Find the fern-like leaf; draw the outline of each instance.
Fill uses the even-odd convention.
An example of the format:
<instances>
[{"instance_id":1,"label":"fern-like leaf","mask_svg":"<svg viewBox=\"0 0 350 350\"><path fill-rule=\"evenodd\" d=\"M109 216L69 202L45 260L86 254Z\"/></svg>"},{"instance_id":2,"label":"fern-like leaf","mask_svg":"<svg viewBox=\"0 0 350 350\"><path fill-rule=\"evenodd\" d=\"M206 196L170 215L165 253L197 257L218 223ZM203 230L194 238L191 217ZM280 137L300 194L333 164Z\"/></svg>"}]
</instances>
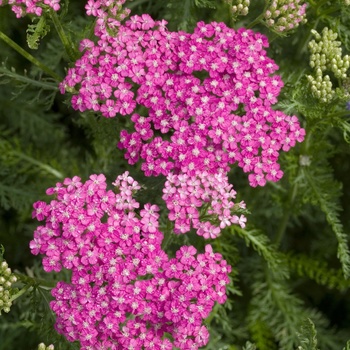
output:
<instances>
[{"instance_id":1,"label":"fern-like leaf","mask_svg":"<svg viewBox=\"0 0 350 350\"><path fill-rule=\"evenodd\" d=\"M27 34L27 43L29 47L30 48L35 50L38 49L39 43L40 40L47 35L51 28L47 25L46 20L44 16L41 16L41 17L33 19L33 24L28 25ZM34 22L37 21L36 23Z\"/></svg>"},{"instance_id":2,"label":"fern-like leaf","mask_svg":"<svg viewBox=\"0 0 350 350\"><path fill-rule=\"evenodd\" d=\"M271 331L264 321L260 320L258 320L252 324L250 328L250 331L257 348L260 350L272 350L276 349L276 345L274 337Z\"/></svg>"},{"instance_id":3,"label":"fern-like leaf","mask_svg":"<svg viewBox=\"0 0 350 350\"><path fill-rule=\"evenodd\" d=\"M231 234L235 234L244 239L247 246L252 246L266 261L270 269L274 270L274 272L278 274L282 277L288 277L289 272L284 260L284 255L278 252L267 236L258 230L254 229L252 230L248 230L240 228L239 226L234 225L230 227Z\"/></svg>"},{"instance_id":4,"label":"fern-like leaf","mask_svg":"<svg viewBox=\"0 0 350 350\"><path fill-rule=\"evenodd\" d=\"M201 8L210 8L215 9L216 7L216 1L214 0L194 0L194 4L198 7Z\"/></svg>"},{"instance_id":5,"label":"fern-like leaf","mask_svg":"<svg viewBox=\"0 0 350 350\"><path fill-rule=\"evenodd\" d=\"M269 339L272 337L278 344L278 349L289 350L295 349L298 342L297 333L301 325L301 319L306 316L303 306L303 302L293 294L286 282L266 269L262 269L254 275L254 282L252 288L252 296L247 321L251 330L258 323L262 323L268 329ZM266 330L262 329L261 334L266 334Z\"/></svg>"},{"instance_id":6,"label":"fern-like leaf","mask_svg":"<svg viewBox=\"0 0 350 350\"><path fill-rule=\"evenodd\" d=\"M341 263L344 275L346 278L350 278L350 253L347 240L347 236L343 231L343 227L339 219L339 212L340 208L335 197L334 189L336 189L337 185L328 172L323 174L316 174L319 176L313 176L309 169L304 168L303 173L309 189L312 193L312 195L326 216L327 221L330 225L338 241L338 250L337 255ZM330 189L329 186L332 182L334 183Z\"/></svg>"},{"instance_id":7,"label":"fern-like leaf","mask_svg":"<svg viewBox=\"0 0 350 350\"><path fill-rule=\"evenodd\" d=\"M330 268L326 262L322 261L316 259L303 254L288 254L286 260L290 270L302 277L307 277L313 280L320 285L324 285L331 289L335 288L341 290L345 290L350 288L350 281L345 279L342 270Z\"/></svg>"},{"instance_id":8,"label":"fern-like leaf","mask_svg":"<svg viewBox=\"0 0 350 350\"><path fill-rule=\"evenodd\" d=\"M254 344L248 341L247 341L245 345L242 350L256 350L257 348L258 347Z\"/></svg>"},{"instance_id":9,"label":"fern-like leaf","mask_svg":"<svg viewBox=\"0 0 350 350\"><path fill-rule=\"evenodd\" d=\"M311 319L307 318L303 323L301 327L301 331L298 335L300 342L300 346L297 348L300 350L319 350L317 347L317 334L315 326Z\"/></svg>"}]
</instances>

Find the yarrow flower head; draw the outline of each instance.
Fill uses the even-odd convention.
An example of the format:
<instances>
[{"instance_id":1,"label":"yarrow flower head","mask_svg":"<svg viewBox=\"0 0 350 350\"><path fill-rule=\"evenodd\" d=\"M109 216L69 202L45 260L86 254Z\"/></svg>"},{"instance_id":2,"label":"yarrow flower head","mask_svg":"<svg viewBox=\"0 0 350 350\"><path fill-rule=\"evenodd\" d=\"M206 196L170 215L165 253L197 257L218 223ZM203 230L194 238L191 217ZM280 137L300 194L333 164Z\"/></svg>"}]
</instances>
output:
<instances>
[{"instance_id":1,"label":"yarrow flower head","mask_svg":"<svg viewBox=\"0 0 350 350\"><path fill-rule=\"evenodd\" d=\"M270 5L266 11L264 15L266 24L270 27L274 28L277 32L285 32L294 29L298 27L300 23L307 23L306 14L306 10L307 4L301 0L272 0Z\"/></svg>"},{"instance_id":2,"label":"yarrow flower head","mask_svg":"<svg viewBox=\"0 0 350 350\"><path fill-rule=\"evenodd\" d=\"M97 20L95 28L95 35L100 37L112 35L117 31L121 21L130 15L130 10L122 7L126 0L113 0L115 1L107 0L88 0L85 8L87 15L97 17Z\"/></svg>"},{"instance_id":3,"label":"yarrow flower head","mask_svg":"<svg viewBox=\"0 0 350 350\"><path fill-rule=\"evenodd\" d=\"M329 103L336 96L348 100L350 96L349 83L349 79L347 72L350 66L350 55L342 55L341 41L337 40L338 34L325 26L320 35L316 30L311 30L311 32L314 36L314 40L310 41L309 45L310 55L310 66L313 70L313 75L307 75L307 78L310 84L312 95L316 98L325 103ZM340 84L341 85L334 89L330 76L327 72L332 72Z\"/></svg>"},{"instance_id":4,"label":"yarrow flower head","mask_svg":"<svg viewBox=\"0 0 350 350\"><path fill-rule=\"evenodd\" d=\"M12 305L12 296L17 293L18 289L14 289L12 286L17 280L16 276L13 274L6 261L0 259L0 316L2 311L6 313L9 312Z\"/></svg>"},{"instance_id":5,"label":"yarrow flower head","mask_svg":"<svg viewBox=\"0 0 350 350\"><path fill-rule=\"evenodd\" d=\"M277 162L281 150L287 151L303 139L304 133L296 117L287 116L280 111L272 109L283 85L280 77L273 74L278 67L272 59L268 58L264 49L268 44L266 37L251 30L242 29L236 30L229 28L223 23L198 23L193 33L167 31L166 21L155 21L148 15L131 17L118 27L118 32L111 36L107 30L98 30L99 40L97 44L87 40L82 43L83 54L61 84L61 91L79 91L72 98L72 107L81 111L90 110L99 111L105 117L114 117L118 114L130 116L134 126L134 132L123 130L120 135L119 147L126 150L125 156L131 165L142 159L142 169L147 176L153 176L184 173L194 176L197 170L215 174L228 172L231 165L235 163L250 175L249 179L252 186L264 185L267 181L278 181L283 174ZM138 113L137 106L144 106L149 114Z\"/></svg>"},{"instance_id":6,"label":"yarrow flower head","mask_svg":"<svg viewBox=\"0 0 350 350\"><path fill-rule=\"evenodd\" d=\"M243 215L237 216L239 209L245 209L245 204L242 202L236 205L232 201L235 197L236 193L228 182L227 176L220 174L213 174L197 171L193 177L186 174L175 175L169 174L163 190L163 197L169 210L169 219L175 222L174 233L186 233L192 228L197 229L197 234L203 236L205 239L218 237L222 228L233 224L239 224L243 229L245 226L246 219Z\"/></svg>"},{"instance_id":7,"label":"yarrow flower head","mask_svg":"<svg viewBox=\"0 0 350 350\"><path fill-rule=\"evenodd\" d=\"M44 254L43 265L46 271L59 271L64 268L72 271L70 282L59 282L52 292L54 299L49 305L57 315L56 329L70 341L79 341L83 349L142 349L146 348L167 349L197 349L207 344L210 335L202 321L209 316L215 302L224 303L226 299L226 286L229 282L230 267L220 254L214 253L210 245L205 245L205 252L199 253L194 246L182 246L171 259L161 248L163 235L158 228L158 207L147 203L142 209L133 196L141 187L127 172L116 178L114 190L108 190L105 175L91 175L89 180L83 183L79 177L68 179L47 190L47 194L56 196L49 204L39 201L34 204L33 217L46 223L36 229L30 247L33 254ZM164 334L172 335L169 340Z\"/></svg>"},{"instance_id":8,"label":"yarrow flower head","mask_svg":"<svg viewBox=\"0 0 350 350\"><path fill-rule=\"evenodd\" d=\"M226 3L231 6L231 10L234 18L235 19L239 16L243 16L247 15L249 11L250 1L251 0L225 0Z\"/></svg>"},{"instance_id":9,"label":"yarrow flower head","mask_svg":"<svg viewBox=\"0 0 350 350\"><path fill-rule=\"evenodd\" d=\"M27 14L33 14L37 16L41 16L43 9L48 7L53 9L54 11L58 11L60 8L60 0L0 0L0 6L9 4L12 10L16 15L17 18L21 18Z\"/></svg>"}]
</instances>

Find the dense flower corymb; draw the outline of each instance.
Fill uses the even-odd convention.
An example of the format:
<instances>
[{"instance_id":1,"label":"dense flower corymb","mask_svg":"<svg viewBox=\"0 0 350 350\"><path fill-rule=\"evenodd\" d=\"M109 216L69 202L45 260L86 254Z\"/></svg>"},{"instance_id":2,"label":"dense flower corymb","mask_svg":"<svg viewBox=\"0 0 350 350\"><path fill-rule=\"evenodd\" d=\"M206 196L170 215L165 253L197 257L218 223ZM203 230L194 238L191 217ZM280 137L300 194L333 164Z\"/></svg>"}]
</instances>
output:
<instances>
[{"instance_id":1,"label":"dense flower corymb","mask_svg":"<svg viewBox=\"0 0 350 350\"><path fill-rule=\"evenodd\" d=\"M266 24L270 27L272 27L279 32L285 32L294 29L298 27L300 23L306 23L306 10L307 4L301 0L273 0L270 4L264 15Z\"/></svg>"},{"instance_id":2,"label":"dense flower corymb","mask_svg":"<svg viewBox=\"0 0 350 350\"><path fill-rule=\"evenodd\" d=\"M98 30L100 38L97 44L84 40L84 54L69 71L61 86L62 91L75 89L79 92L71 98L74 109L99 111L106 117L114 117L118 114L130 116L134 124L134 132L121 131L119 147L126 150L126 157L130 164L135 164L141 157L143 161L142 168L147 176L174 173L186 173L192 175L198 170L214 173L226 173L235 162L248 174L251 186L264 185L267 181L278 181L283 174L277 162L281 150L287 151L297 143L303 140L304 130L300 128L298 120L272 108L283 84L279 76L272 75L278 67L273 60L267 57L264 47L268 46L267 38L258 33L243 29L236 30L229 28L223 23L198 23L193 34L167 31L166 21L155 21L148 15L130 17L124 24L119 26L117 34L112 36L106 31ZM149 113L144 115L137 109L138 105L145 107Z\"/></svg>"},{"instance_id":3,"label":"dense flower corymb","mask_svg":"<svg viewBox=\"0 0 350 350\"><path fill-rule=\"evenodd\" d=\"M16 282L17 280L16 276L13 274L6 261L2 260L2 262L0 259L0 316L2 311L6 312L5 313L9 312L12 305L12 296L15 292L16 291L12 288L12 284Z\"/></svg>"},{"instance_id":4,"label":"dense flower corymb","mask_svg":"<svg viewBox=\"0 0 350 350\"><path fill-rule=\"evenodd\" d=\"M33 14L37 16L41 16L44 7L49 7L56 11L60 10L60 0L0 0L0 6L3 5L9 4L12 10L16 15L17 19L18 18L22 17L27 14Z\"/></svg>"},{"instance_id":5,"label":"dense flower corymb","mask_svg":"<svg viewBox=\"0 0 350 350\"><path fill-rule=\"evenodd\" d=\"M221 229L232 224L238 224L244 229L246 220L244 215L237 216L237 209L244 209L246 205L242 202L236 205L232 201L235 197L236 193L228 182L227 176L220 174L213 174L197 171L193 177L186 174L174 175L169 174L163 190L163 197L169 210L169 219L175 222L174 233L184 233L189 232L191 228L197 229L197 234L207 239L209 238L213 239L220 235ZM216 224L212 223L214 220Z\"/></svg>"},{"instance_id":6,"label":"dense flower corymb","mask_svg":"<svg viewBox=\"0 0 350 350\"><path fill-rule=\"evenodd\" d=\"M71 283L59 282L51 292L55 299L49 304L57 316L56 329L70 341L79 341L83 349L171 349L175 347L182 349L197 349L207 344L210 335L202 322L210 314L215 302L222 303L226 300L226 286L229 282L228 275L231 269L220 254L214 253L210 245L206 245L204 253L198 253L194 246L183 246L176 253L175 257L170 259L161 247L163 235L158 228L158 207L147 203L142 209L132 195L141 187L126 173L116 178L114 191L108 190L104 175L92 175L84 184L79 177L68 179L46 192L56 197L48 204L40 201L34 204L33 216L46 225L38 226L30 245L33 254L44 254L43 263L45 271L60 271L63 267L72 271ZM171 339L166 339L165 334L171 334Z\"/></svg>"}]
</instances>

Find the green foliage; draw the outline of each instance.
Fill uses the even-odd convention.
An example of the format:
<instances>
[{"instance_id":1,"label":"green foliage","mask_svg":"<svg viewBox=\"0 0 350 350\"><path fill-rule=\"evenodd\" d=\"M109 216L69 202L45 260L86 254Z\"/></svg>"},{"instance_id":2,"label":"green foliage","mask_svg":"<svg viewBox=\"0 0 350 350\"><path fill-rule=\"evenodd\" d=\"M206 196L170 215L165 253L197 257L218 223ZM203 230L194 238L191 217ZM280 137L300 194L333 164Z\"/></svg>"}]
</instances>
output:
<instances>
[{"instance_id":1,"label":"green foliage","mask_svg":"<svg viewBox=\"0 0 350 350\"><path fill-rule=\"evenodd\" d=\"M303 302L298 298L292 294L290 288L287 283L274 275L269 270L256 272L252 286L252 297L250 303L250 309L247 318L252 335L256 343L262 345L263 349L267 349L268 344L272 344L271 335L278 344L278 348L283 349L293 349L297 343L297 332L300 326L301 318L305 311L303 308Z\"/></svg>"},{"instance_id":2,"label":"green foliage","mask_svg":"<svg viewBox=\"0 0 350 350\"><path fill-rule=\"evenodd\" d=\"M28 26L27 33L27 43L29 48L34 50L38 49L39 45L39 41L49 33L50 27L47 25L46 20L44 16L41 17L33 20L34 23Z\"/></svg>"},{"instance_id":3,"label":"green foliage","mask_svg":"<svg viewBox=\"0 0 350 350\"><path fill-rule=\"evenodd\" d=\"M250 213L245 229L234 225L224 230L219 238L209 243L232 265L227 303L216 306L205 322L211 334L211 340L205 349L230 350L323 350L350 350L350 333L349 300L350 254L348 242L350 227L350 195L349 172L350 114L345 105L350 87L349 80L331 82L344 88L344 94L328 103L320 103L312 94L306 76L310 74L308 43L312 40L311 29L321 32L326 25L337 33L345 56L350 50L350 8L340 1L308 0L307 23L284 37L268 28L261 22L264 3L251 1L248 16L234 18L228 2L217 0L148 0L136 0L125 3L135 14L149 13L156 19L167 19L170 29L192 31L197 21L223 21L236 29L246 25L266 35L269 41L268 56L273 58L280 68L279 72L285 84L275 108L298 117L306 131L305 141L280 158L284 177L277 183L269 183L263 188L248 187L246 175L234 168L229 178L237 191L237 202L244 200ZM146 178L138 165L131 167L116 146L120 130L131 126L126 117L103 118L96 113L81 113L71 110L69 93L63 96L59 93L58 82L79 55L77 48L80 40L87 38L94 40L94 18L86 16L81 0L61 1L62 10L55 16L45 11L45 17L17 20L8 6L0 7L0 29L24 49L33 49L30 54L55 74L50 77L43 67L30 62L0 40L0 184L0 243L6 247L7 260L20 277L18 288L28 287L28 291L15 301L10 313L0 317L0 350L24 349L35 350L40 342L55 345L55 350L76 350L80 344L67 342L53 330L54 318L48 304L51 299L50 289L57 281L68 279L66 274L43 274L38 257L30 256L28 246L36 225L31 218L32 203L45 197L45 190L66 177L77 175L84 179L93 173L104 173L110 181L127 169L143 186L137 198L143 203L157 203L161 208L161 229L165 231L164 248L172 255L180 244L193 244L200 250L208 243L193 233L174 237L161 196L165 178Z\"/></svg>"},{"instance_id":4,"label":"green foliage","mask_svg":"<svg viewBox=\"0 0 350 350\"><path fill-rule=\"evenodd\" d=\"M327 220L333 231L338 241L338 251L337 255L340 260L345 278L350 278L350 253L347 240L347 236L344 232L343 227L339 219L339 212L341 208L338 201L340 194L340 185L333 178L331 169L323 158L321 166L306 167L302 170L302 174L304 181L305 188L304 196L304 200L318 205L325 215Z\"/></svg>"},{"instance_id":5,"label":"green foliage","mask_svg":"<svg viewBox=\"0 0 350 350\"><path fill-rule=\"evenodd\" d=\"M284 258L282 254L276 250L276 247L272 244L267 236L255 229L249 230L243 229L237 226L231 226L230 228L231 234L236 234L245 240L246 245L249 246L251 245L266 261L270 269L282 276L287 277L288 275L288 270L285 265Z\"/></svg>"},{"instance_id":6,"label":"green foliage","mask_svg":"<svg viewBox=\"0 0 350 350\"><path fill-rule=\"evenodd\" d=\"M350 350L350 340L349 340L346 345L347 346L342 349L344 350Z\"/></svg>"},{"instance_id":7,"label":"green foliage","mask_svg":"<svg viewBox=\"0 0 350 350\"><path fill-rule=\"evenodd\" d=\"M255 350L258 348L254 345L256 344L253 344L248 341L247 342L243 348L243 350Z\"/></svg>"},{"instance_id":8,"label":"green foliage","mask_svg":"<svg viewBox=\"0 0 350 350\"><path fill-rule=\"evenodd\" d=\"M200 8L210 8L215 9L216 7L217 0L194 0L195 7L196 6Z\"/></svg>"},{"instance_id":9,"label":"green foliage","mask_svg":"<svg viewBox=\"0 0 350 350\"><path fill-rule=\"evenodd\" d=\"M307 277L314 281L320 285L326 286L331 289L335 288L341 290L345 290L350 288L350 281L345 279L344 280L344 275L342 270L329 267L324 260L319 260L314 257L312 257L302 254L289 254L287 259L287 263L291 271L296 273L299 277Z\"/></svg>"},{"instance_id":10,"label":"green foliage","mask_svg":"<svg viewBox=\"0 0 350 350\"><path fill-rule=\"evenodd\" d=\"M81 349L77 343L71 343L67 341L54 330L53 325L55 320L52 311L49 306L49 303L52 298L48 287L40 285L39 281L43 281L44 285L49 286L53 286L57 281L67 279L64 275L51 274L49 277L43 274L42 267L36 264L31 268L26 268L26 275L18 275L21 281L19 287L30 286L30 290L20 298L15 300L14 304L11 309L11 312L4 317L0 317L0 337L2 340L0 343L0 350L6 350L13 349L13 344L18 344L19 349L25 349L36 350L40 342L53 343L56 349L63 350L76 350Z\"/></svg>"},{"instance_id":11,"label":"green foliage","mask_svg":"<svg viewBox=\"0 0 350 350\"><path fill-rule=\"evenodd\" d=\"M315 326L312 321L308 318L303 322L303 323L301 327L301 331L298 335L299 339L301 345L298 348L298 350L319 350L317 346L317 333L315 327Z\"/></svg>"},{"instance_id":12,"label":"green foliage","mask_svg":"<svg viewBox=\"0 0 350 350\"><path fill-rule=\"evenodd\" d=\"M250 331L252 338L255 342L256 346L252 346L261 350L271 350L276 349L276 346L275 339L269 327L262 321L258 319L252 323L250 327Z\"/></svg>"},{"instance_id":13,"label":"green foliage","mask_svg":"<svg viewBox=\"0 0 350 350\"><path fill-rule=\"evenodd\" d=\"M220 10L223 6L220 0L184 0L180 7L177 0L167 0L167 6L168 10L165 18L170 20L173 23L170 23L170 27L186 31L192 31L196 23L201 20L210 21L215 13L213 10L216 9Z\"/></svg>"},{"instance_id":14,"label":"green foliage","mask_svg":"<svg viewBox=\"0 0 350 350\"><path fill-rule=\"evenodd\" d=\"M17 73L15 68L8 69L4 61L0 69L0 84L6 84L11 83L15 86L16 90L13 90L11 98L13 100L21 100L22 98L26 99L30 96L30 104L33 105L37 103L41 105L43 109L48 110L52 105L55 97L58 91L57 84L50 79L39 77L32 76L28 75L26 71L22 74ZM10 97L6 96L7 100Z\"/></svg>"}]
</instances>

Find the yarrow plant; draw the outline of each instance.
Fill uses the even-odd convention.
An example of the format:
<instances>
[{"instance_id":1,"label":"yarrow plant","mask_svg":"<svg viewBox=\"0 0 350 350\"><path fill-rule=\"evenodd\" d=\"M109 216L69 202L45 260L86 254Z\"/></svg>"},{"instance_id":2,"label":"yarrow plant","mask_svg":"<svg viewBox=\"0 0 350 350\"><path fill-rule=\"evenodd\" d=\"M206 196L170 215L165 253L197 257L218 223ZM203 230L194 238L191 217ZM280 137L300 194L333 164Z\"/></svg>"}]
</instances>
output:
<instances>
[{"instance_id":1,"label":"yarrow plant","mask_svg":"<svg viewBox=\"0 0 350 350\"><path fill-rule=\"evenodd\" d=\"M249 349L318 350L316 327L321 347L340 350L350 335L338 321L339 333L328 329L329 320L320 311L322 288L341 291L340 305L347 305L350 273L350 252L339 212L349 197L346 187L348 151L340 141L350 142L349 105L350 79L347 75L350 61L346 51L350 44L348 0L268 0L260 2L245 0L198 0L180 1L73 0L0 0L0 39L31 63L25 64L0 47L0 111L0 235L9 227L0 243L9 246L5 262L2 257L4 250L0 245L0 312L11 313L0 318L0 350L7 350L8 343L19 349L58 350L120 350L225 348ZM32 219L39 221L29 244L31 254L26 255L20 244L27 244ZM33 337L17 337L25 325ZM28 26L26 45L22 40L23 25ZM318 284L316 295L308 283ZM111 184L106 179L121 173ZM340 201L342 180L345 194ZM32 218L27 216L34 201ZM9 81L15 82L10 87L2 88ZM344 206L343 218L350 215ZM38 197L45 192L51 199ZM331 324L337 324L332 311ZM333 258L339 257L339 269ZM16 237L16 247L9 245Z\"/></svg>"},{"instance_id":2,"label":"yarrow plant","mask_svg":"<svg viewBox=\"0 0 350 350\"><path fill-rule=\"evenodd\" d=\"M159 207L147 203L142 210L139 203L132 197L141 187L126 172L115 180L113 190L108 190L104 175L91 175L89 180L82 184L79 177L68 178L47 190L47 194L56 196L49 204L41 201L35 203L33 216L46 224L38 227L30 244L32 254L44 254L43 263L45 271L59 271L63 268L73 271L70 283L59 282L52 292L54 300L49 304L57 316L55 329L71 341L79 340L82 349L171 349L175 346L180 349L196 349L207 344L210 335L202 322L210 314L215 302L224 303L226 299L226 286L229 282L230 267L219 253L214 253L210 245L206 245L204 253L199 254L194 246L182 246L176 253L174 258L169 258L161 247L163 235L158 229ZM163 337L168 333L172 338Z\"/></svg>"},{"instance_id":3,"label":"yarrow plant","mask_svg":"<svg viewBox=\"0 0 350 350\"><path fill-rule=\"evenodd\" d=\"M118 29L112 36L105 25L110 25L108 11L99 9L100 3L90 1L87 7L89 13L99 18L94 33L100 39L97 44L85 39L81 44L83 55L69 71L61 86L61 92L78 90L72 97L72 107L81 111L92 110L108 118L114 117L118 114L129 116L134 125L135 132L121 131L119 147L125 150L129 164L134 164L141 158L143 163L141 168L147 176L166 175L168 179L174 175L187 174L192 182L198 181L196 171L206 171L212 176L228 173L231 164L237 163L248 175L251 186L265 185L266 181L278 181L283 174L277 162L280 150L288 151L295 143L303 140L305 132L300 126L296 117L290 117L272 108L283 84L279 76L271 76L278 67L262 48L268 46L266 37L248 30L232 30L222 23L198 23L193 34L182 32L171 32L167 30L165 21L154 21L149 15L133 16L122 25L115 19L113 23ZM196 224L194 219L192 226L200 229L197 233L207 238L218 236L220 228L209 223ZM230 207L222 207L220 227L225 220L233 223L244 222L230 212ZM191 225L174 218L176 225L175 231L184 233L190 230ZM147 107L147 116L135 112L137 106ZM169 209L173 197L163 196ZM195 215L199 204L191 204ZM116 17L121 7L117 6L114 12Z\"/></svg>"},{"instance_id":4,"label":"yarrow plant","mask_svg":"<svg viewBox=\"0 0 350 350\"><path fill-rule=\"evenodd\" d=\"M165 26L166 22L155 21L148 15L132 17L119 27L116 37L102 31L97 44L84 40L82 45L85 49L83 55L69 71L61 86L62 92L78 90L71 100L73 108L83 111L88 110L99 111L105 117L114 117L118 114L129 115L134 124L135 131L130 133L125 130L121 132L119 147L126 149L126 157L130 164L135 164L141 157L143 161L142 168L147 176L166 175L179 172L194 175L196 169L213 173L227 173L231 164L237 163L245 172L250 173L249 179L252 186L264 185L266 180L275 181L281 179L282 173L277 162L280 150L288 151L297 142L302 141L305 133L295 116L290 117L272 108L283 84L279 76L271 76L278 66L268 57L264 48L269 45L265 37L250 30L240 29L236 31L221 23L198 23L193 34L182 32L169 32ZM134 112L137 106L147 107L148 115L143 115Z\"/></svg>"}]
</instances>

